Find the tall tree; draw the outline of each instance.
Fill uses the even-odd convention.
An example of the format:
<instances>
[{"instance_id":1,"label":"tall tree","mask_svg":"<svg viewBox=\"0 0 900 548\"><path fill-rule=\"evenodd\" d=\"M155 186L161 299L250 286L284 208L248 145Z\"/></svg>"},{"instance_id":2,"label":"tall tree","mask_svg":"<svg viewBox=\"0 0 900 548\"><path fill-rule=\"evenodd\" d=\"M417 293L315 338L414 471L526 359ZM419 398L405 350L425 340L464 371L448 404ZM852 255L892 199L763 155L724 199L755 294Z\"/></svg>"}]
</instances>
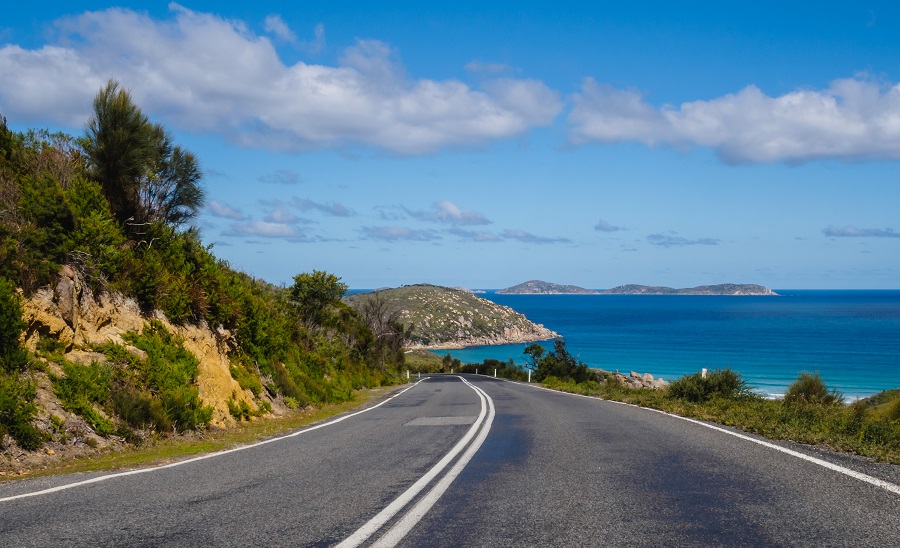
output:
<instances>
[{"instance_id":1,"label":"tall tree","mask_svg":"<svg viewBox=\"0 0 900 548\"><path fill-rule=\"evenodd\" d=\"M142 181L139 192L140 208L146 222L162 222L175 226L180 225L194 218L204 202L205 192L200 183L203 175L195 155L172 143L171 137L161 125L157 124L152 128L157 150L157 158L155 169Z\"/></svg>"},{"instance_id":2,"label":"tall tree","mask_svg":"<svg viewBox=\"0 0 900 548\"><path fill-rule=\"evenodd\" d=\"M178 226L194 218L204 202L205 192L201 185L203 175L196 157L191 153L174 144L170 135L162 125L152 123L133 101L129 93L120 87L118 82L110 80L94 99L92 115L88 122L84 147L90 159L91 175L100 182L115 215L121 223L132 226L157 222Z\"/></svg>"},{"instance_id":3,"label":"tall tree","mask_svg":"<svg viewBox=\"0 0 900 548\"><path fill-rule=\"evenodd\" d=\"M115 215L123 224L138 222L140 205L139 194L141 182L155 160L158 153L152 125L147 117L133 101L129 92L121 88L118 82L111 79L93 100L93 115L88 120L86 130L85 149L90 159L90 170L93 177L99 181Z\"/></svg>"}]
</instances>

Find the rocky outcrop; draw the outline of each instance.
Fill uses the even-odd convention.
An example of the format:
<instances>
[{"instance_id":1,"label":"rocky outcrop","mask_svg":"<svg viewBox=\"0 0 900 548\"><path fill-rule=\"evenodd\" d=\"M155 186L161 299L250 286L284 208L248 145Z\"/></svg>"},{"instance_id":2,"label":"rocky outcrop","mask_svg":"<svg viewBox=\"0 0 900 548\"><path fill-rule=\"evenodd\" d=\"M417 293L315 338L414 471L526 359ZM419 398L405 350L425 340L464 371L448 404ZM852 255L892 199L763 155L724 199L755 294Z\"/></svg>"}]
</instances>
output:
<instances>
[{"instance_id":1,"label":"rocky outcrop","mask_svg":"<svg viewBox=\"0 0 900 548\"><path fill-rule=\"evenodd\" d=\"M649 373L640 374L632 371L627 377L617 372L612 375L613 380L620 385L632 388L661 389L668 386L668 382L660 378L656 379Z\"/></svg>"},{"instance_id":2,"label":"rocky outcrop","mask_svg":"<svg viewBox=\"0 0 900 548\"><path fill-rule=\"evenodd\" d=\"M62 345L67 360L77 363L89 363L94 360L99 361L102 355L89 351L92 346L110 342L125 344L122 335L129 332L140 332L150 319L142 314L136 302L120 295L104 291L95 296L73 267L66 266L61 269L56 286L42 288L23 301L23 318L27 326L23 335L25 345L34 352L41 340L47 338L57 340ZM213 331L204 325L174 326L158 310L152 317L163 322L168 330L183 340L184 347L200 361L197 382L201 400L214 409L212 424L218 426L233 424L234 420L229 413L228 401L245 401L253 410L257 408L252 395L241 388L231 375L228 354L236 347L233 338L226 330ZM141 350L131 347L130 351L140 357Z\"/></svg>"}]
</instances>

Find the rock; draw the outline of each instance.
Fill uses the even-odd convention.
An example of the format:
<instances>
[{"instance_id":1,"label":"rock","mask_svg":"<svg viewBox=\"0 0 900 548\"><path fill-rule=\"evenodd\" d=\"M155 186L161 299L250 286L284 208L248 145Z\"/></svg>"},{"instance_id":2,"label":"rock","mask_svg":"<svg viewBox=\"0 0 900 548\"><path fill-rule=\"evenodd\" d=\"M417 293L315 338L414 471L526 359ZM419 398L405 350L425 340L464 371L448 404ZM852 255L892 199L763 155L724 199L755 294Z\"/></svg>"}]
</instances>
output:
<instances>
[{"instance_id":1,"label":"rock","mask_svg":"<svg viewBox=\"0 0 900 548\"><path fill-rule=\"evenodd\" d=\"M657 390L659 389L663 389L667 387L668 387L669 383L664 380L660 378L652 381L649 386L649 388Z\"/></svg>"},{"instance_id":2,"label":"rock","mask_svg":"<svg viewBox=\"0 0 900 548\"><path fill-rule=\"evenodd\" d=\"M76 271L70 265L66 265L60 270L59 281L55 289L54 298L59 310L61 318L73 329L77 322L78 297L80 281L77 278Z\"/></svg>"},{"instance_id":3,"label":"rock","mask_svg":"<svg viewBox=\"0 0 900 548\"><path fill-rule=\"evenodd\" d=\"M133 356L142 361L148 359L148 353L134 346L129 344L130 345L125 345L125 349Z\"/></svg>"},{"instance_id":4,"label":"rock","mask_svg":"<svg viewBox=\"0 0 900 548\"><path fill-rule=\"evenodd\" d=\"M634 379L643 380L643 376L637 372L631 371L629 375L630 377Z\"/></svg>"},{"instance_id":5,"label":"rock","mask_svg":"<svg viewBox=\"0 0 900 548\"><path fill-rule=\"evenodd\" d=\"M89 365L95 362L102 364L106 362L108 358L104 354L97 352L77 350L73 350L65 354L66 360L75 363L83 365Z\"/></svg>"},{"instance_id":6,"label":"rock","mask_svg":"<svg viewBox=\"0 0 900 548\"><path fill-rule=\"evenodd\" d=\"M652 374L648 373L644 373L642 377L642 381L646 384L651 383L655 380Z\"/></svg>"}]
</instances>

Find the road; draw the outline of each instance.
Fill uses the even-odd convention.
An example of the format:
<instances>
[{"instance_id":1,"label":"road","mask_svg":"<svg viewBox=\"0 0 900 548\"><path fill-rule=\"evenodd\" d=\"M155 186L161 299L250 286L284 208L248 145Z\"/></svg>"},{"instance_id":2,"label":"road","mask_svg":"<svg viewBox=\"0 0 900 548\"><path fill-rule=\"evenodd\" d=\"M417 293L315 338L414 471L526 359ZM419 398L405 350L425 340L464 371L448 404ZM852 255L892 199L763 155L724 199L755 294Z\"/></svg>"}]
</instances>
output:
<instances>
[{"instance_id":1,"label":"road","mask_svg":"<svg viewBox=\"0 0 900 548\"><path fill-rule=\"evenodd\" d=\"M653 411L476 376L435 376L412 386L376 407L263 444L164 467L121 474L82 474L0 483L0 546L368 546L697 546L720 545L777 546L897 546L900 542L900 467L780 443L776 445L832 463L835 469L706 426Z\"/></svg>"}]
</instances>

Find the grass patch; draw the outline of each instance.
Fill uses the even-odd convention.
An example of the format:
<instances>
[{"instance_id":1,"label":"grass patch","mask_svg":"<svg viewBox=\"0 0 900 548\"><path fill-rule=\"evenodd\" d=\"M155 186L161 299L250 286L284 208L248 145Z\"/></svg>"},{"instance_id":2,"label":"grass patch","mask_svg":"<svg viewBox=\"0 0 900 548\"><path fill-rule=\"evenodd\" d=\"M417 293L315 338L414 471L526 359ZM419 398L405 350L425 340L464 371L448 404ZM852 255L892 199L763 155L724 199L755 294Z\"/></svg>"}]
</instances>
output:
<instances>
[{"instance_id":1,"label":"grass patch","mask_svg":"<svg viewBox=\"0 0 900 548\"><path fill-rule=\"evenodd\" d=\"M633 389L609 382L601 384L591 381L576 383L570 379L546 378L542 384L548 388L651 408L682 416L729 426L772 439L787 440L814 445L823 445L835 450L851 452L894 464L900 464L900 410L900 398L880 397L878 406L870 406L865 400L849 405L831 401L832 391L810 379L808 374L802 374L788 392L801 395L789 400L769 400L747 393L738 374L725 370L711 373L708 379L686 377L663 390ZM702 385L708 380L710 386Z\"/></svg>"}]
</instances>

